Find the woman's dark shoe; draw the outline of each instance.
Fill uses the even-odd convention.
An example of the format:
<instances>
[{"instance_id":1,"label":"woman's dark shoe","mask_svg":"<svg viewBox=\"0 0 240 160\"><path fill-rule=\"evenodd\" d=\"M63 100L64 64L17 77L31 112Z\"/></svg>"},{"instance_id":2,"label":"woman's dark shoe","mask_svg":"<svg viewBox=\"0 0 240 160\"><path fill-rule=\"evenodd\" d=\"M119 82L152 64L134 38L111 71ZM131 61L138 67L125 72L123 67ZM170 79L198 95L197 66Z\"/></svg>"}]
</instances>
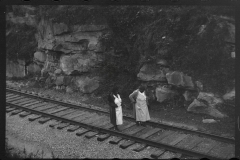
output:
<instances>
[{"instance_id":1,"label":"woman's dark shoe","mask_svg":"<svg viewBox=\"0 0 240 160\"><path fill-rule=\"evenodd\" d=\"M146 126L145 122L141 122L141 125L145 127Z\"/></svg>"},{"instance_id":2,"label":"woman's dark shoe","mask_svg":"<svg viewBox=\"0 0 240 160\"><path fill-rule=\"evenodd\" d=\"M115 127L115 130L121 132L118 127Z\"/></svg>"},{"instance_id":3,"label":"woman's dark shoe","mask_svg":"<svg viewBox=\"0 0 240 160\"><path fill-rule=\"evenodd\" d=\"M140 124L141 123L137 121L136 123L138 127Z\"/></svg>"}]
</instances>

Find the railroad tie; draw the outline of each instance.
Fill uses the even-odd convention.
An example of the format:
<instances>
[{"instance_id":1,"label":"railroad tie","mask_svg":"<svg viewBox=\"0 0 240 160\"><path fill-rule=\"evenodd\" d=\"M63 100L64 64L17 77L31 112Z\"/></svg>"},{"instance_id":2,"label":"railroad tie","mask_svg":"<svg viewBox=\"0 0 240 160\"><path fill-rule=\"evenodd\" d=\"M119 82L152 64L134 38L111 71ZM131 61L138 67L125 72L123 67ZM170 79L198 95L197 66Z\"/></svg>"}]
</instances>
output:
<instances>
[{"instance_id":1,"label":"railroad tie","mask_svg":"<svg viewBox=\"0 0 240 160\"><path fill-rule=\"evenodd\" d=\"M14 94L8 93L6 93L6 98L12 96L14 96Z\"/></svg>"},{"instance_id":2,"label":"railroad tie","mask_svg":"<svg viewBox=\"0 0 240 160\"><path fill-rule=\"evenodd\" d=\"M145 128L141 126L140 127L132 128L134 129L127 131L129 130L123 131L123 132L129 135L133 135L139 132Z\"/></svg>"},{"instance_id":3,"label":"railroad tie","mask_svg":"<svg viewBox=\"0 0 240 160\"><path fill-rule=\"evenodd\" d=\"M110 122L106 123L104 122L100 127L107 129L109 129L113 127L113 126Z\"/></svg>"},{"instance_id":4,"label":"railroad tie","mask_svg":"<svg viewBox=\"0 0 240 160\"><path fill-rule=\"evenodd\" d=\"M29 121L33 121L43 116L41 115L35 115L32 117L28 118Z\"/></svg>"},{"instance_id":5,"label":"railroad tie","mask_svg":"<svg viewBox=\"0 0 240 160\"><path fill-rule=\"evenodd\" d=\"M178 137L173 140L174 141L169 142L170 145L175 145L188 136L187 134L180 134L177 136Z\"/></svg>"},{"instance_id":6,"label":"railroad tie","mask_svg":"<svg viewBox=\"0 0 240 160\"><path fill-rule=\"evenodd\" d=\"M71 128L67 129L68 132L73 132L80 128L80 126L74 126Z\"/></svg>"},{"instance_id":7,"label":"railroad tie","mask_svg":"<svg viewBox=\"0 0 240 160\"><path fill-rule=\"evenodd\" d=\"M20 117L25 117L33 113L29 112L26 111L19 114Z\"/></svg>"},{"instance_id":8,"label":"railroad tie","mask_svg":"<svg viewBox=\"0 0 240 160\"><path fill-rule=\"evenodd\" d=\"M9 103L11 103L15 104L20 105L20 103L24 102L29 101L29 98L22 98L22 99L15 101Z\"/></svg>"},{"instance_id":9,"label":"railroad tie","mask_svg":"<svg viewBox=\"0 0 240 160\"><path fill-rule=\"evenodd\" d=\"M62 123L61 121L57 121L53 122L53 123L49 125L49 127L53 128L58 125Z\"/></svg>"},{"instance_id":10,"label":"railroad tie","mask_svg":"<svg viewBox=\"0 0 240 160\"><path fill-rule=\"evenodd\" d=\"M98 133L99 132L91 131L89 132L84 136L89 139L95 137Z\"/></svg>"},{"instance_id":11,"label":"railroad tie","mask_svg":"<svg viewBox=\"0 0 240 160\"><path fill-rule=\"evenodd\" d=\"M120 137L114 137L114 139L109 141L110 144L117 144L122 140L124 139ZM135 125L135 123L131 122L129 124L122 126L121 126L120 130L122 131L127 129Z\"/></svg>"},{"instance_id":12,"label":"railroad tie","mask_svg":"<svg viewBox=\"0 0 240 160\"><path fill-rule=\"evenodd\" d=\"M13 99L19 98L19 96L9 96L11 97L6 97L6 102L11 101Z\"/></svg>"},{"instance_id":13,"label":"railroad tie","mask_svg":"<svg viewBox=\"0 0 240 160\"><path fill-rule=\"evenodd\" d=\"M22 105L30 103L37 101L33 99L29 99L29 100L19 103L18 104L18 105Z\"/></svg>"},{"instance_id":14,"label":"railroad tie","mask_svg":"<svg viewBox=\"0 0 240 160\"><path fill-rule=\"evenodd\" d=\"M109 134L104 134L100 135L97 139L99 141L103 141L107 139L112 135Z\"/></svg>"},{"instance_id":15,"label":"railroad tie","mask_svg":"<svg viewBox=\"0 0 240 160\"><path fill-rule=\"evenodd\" d=\"M109 143L112 144L118 144L122 139L123 141L123 138L114 136L114 139L110 140Z\"/></svg>"},{"instance_id":16,"label":"railroad tie","mask_svg":"<svg viewBox=\"0 0 240 160\"><path fill-rule=\"evenodd\" d=\"M175 144L175 140L182 134L180 134L177 132L174 133L170 135L165 137L158 142L166 144L170 145L172 144L170 143Z\"/></svg>"},{"instance_id":17,"label":"railroad tie","mask_svg":"<svg viewBox=\"0 0 240 160\"><path fill-rule=\"evenodd\" d=\"M91 124L91 125L99 127L103 126L109 123L109 120L105 118L107 117L101 117L103 118L99 120Z\"/></svg>"},{"instance_id":18,"label":"railroad tie","mask_svg":"<svg viewBox=\"0 0 240 160\"><path fill-rule=\"evenodd\" d=\"M18 100L24 98L22 96L16 95L14 96L8 97L7 96L6 101L10 101L8 102Z\"/></svg>"},{"instance_id":19,"label":"railroad tie","mask_svg":"<svg viewBox=\"0 0 240 160\"><path fill-rule=\"evenodd\" d=\"M64 128L70 125L69 123L62 123L64 124L60 124L57 128L58 130L59 128L59 130Z\"/></svg>"},{"instance_id":20,"label":"railroad tie","mask_svg":"<svg viewBox=\"0 0 240 160\"><path fill-rule=\"evenodd\" d=\"M13 111L17 109L15 108L8 108L10 109L6 109L6 111L7 113Z\"/></svg>"},{"instance_id":21,"label":"railroad tie","mask_svg":"<svg viewBox=\"0 0 240 160\"><path fill-rule=\"evenodd\" d=\"M139 146L133 149L133 151L139 152L145 149L148 145L144 144L140 144Z\"/></svg>"},{"instance_id":22,"label":"railroad tie","mask_svg":"<svg viewBox=\"0 0 240 160\"><path fill-rule=\"evenodd\" d=\"M122 144L121 143L120 148L125 149L134 144L135 143L137 142L131 140L127 140Z\"/></svg>"},{"instance_id":23,"label":"railroad tie","mask_svg":"<svg viewBox=\"0 0 240 160\"><path fill-rule=\"evenodd\" d=\"M36 102L27 103L29 104L24 104L23 107L27 107L33 105L41 103L40 101L34 101Z\"/></svg>"},{"instance_id":24,"label":"railroad tie","mask_svg":"<svg viewBox=\"0 0 240 160\"><path fill-rule=\"evenodd\" d=\"M174 146L186 149L191 149L195 147L195 146L199 146L200 148L201 144L204 144L204 143L204 139L200 137L192 135L190 135L188 136ZM203 146L203 151L207 153L212 147L213 146L208 144L212 144L212 142L210 142L214 140L210 140L210 141L205 141L207 142L206 145L207 143L206 147L205 145L203 145L204 147ZM201 143L202 141L203 143Z\"/></svg>"},{"instance_id":25,"label":"railroad tie","mask_svg":"<svg viewBox=\"0 0 240 160\"><path fill-rule=\"evenodd\" d=\"M136 128L130 131L125 131L124 133L131 135L133 135L140 131L144 129L144 127L140 126L141 127L136 127ZM127 141L120 145L120 148L125 149L134 144L135 143L137 142L130 140Z\"/></svg>"},{"instance_id":26,"label":"railroad tie","mask_svg":"<svg viewBox=\"0 0 240 160\"><path fill-rule=\"evenodd\" d=\"M152 128L154 129L149 129L148 132L147 132L143 134L139 135L139 138L146 139L148 137L149 137L158 132L162 129L158 128Z\"/></svg>"},{"instance_id":27,"label":"railroad tie","mask_svg":"<svg viewBox=\"0 0 240 160\"><path fill-rule=\"evenodd\" d=\"M89 130L84 128L80 128L76 134L78 136L80 136L88 132L89 132Z\"/></svg>"},{"instance_id":28,"label":"railroad tie","mask_svg":"<svg viewBox=\"0 0 240 160\"><path fill-rule=\"evenodd\" d=\"M153 152L150 156L151 157L156 159L157 158L162 155L165 151L164 149L157 149L157 150Z\"/></svg>"},{"instance_id":29,"label":"railroad tie","mask_svg":"<svg viewBox=\"0 0 240 160\"><path fill-rule=\"evenodd\" d=\"M149 129L148 132L145 133L138 136L139 138L146 139L146 138L151 136L161 130L162 129L156 128L152 128L154 129ZM148 145L146 144L139 144L141 145L133 149L133 151L139 152L145 149Z\"/></svg>"},{"instance_id":30,"label":"railroad tie","mask_svg":"<svg viewBox=\"0 0 240 160\"><path fill-rule=\"evenodd\" d=\"M159 131L159 135L158 135L154 137L149 137L151 141L152 140L158 142L162 139L165 138L165 137L175 133L174 131L169 130L167 131L163 131L160 133Z\"/></svg>"},{"instance_id":31,"label":"railroad tie","mask_svg":"<svg viewBox=\"0 0 240 160\"><path fill-rule=\"evenodd\" d=\"M23 110L19 109L17 110L16 110L10 113L12 114L9 115L15 115L21 112L23 112Z\"/></svg>"},{"instance_id":32,"label":"railroad tie","mask_svg":"<svg viewBox=\"0 0 240 160\"><path fill-rule=\"evenodd\" d=\"M45 117L38 121L40 124L43 124L52 119L48 117Z\"/></svg>"}]
</instances>

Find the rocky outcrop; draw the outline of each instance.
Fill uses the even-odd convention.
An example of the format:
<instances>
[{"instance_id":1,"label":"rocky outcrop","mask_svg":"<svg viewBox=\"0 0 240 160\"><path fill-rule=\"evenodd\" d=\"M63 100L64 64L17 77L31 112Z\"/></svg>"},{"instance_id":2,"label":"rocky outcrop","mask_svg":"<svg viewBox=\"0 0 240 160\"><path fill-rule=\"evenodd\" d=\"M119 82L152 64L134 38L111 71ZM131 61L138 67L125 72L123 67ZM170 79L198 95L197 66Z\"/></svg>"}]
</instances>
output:
<instances>
[{"instance_id":1,"label":"rocky outcrop","mask_svg":"<svg viewBox=\"0 0 240 160\"><path fill-rule=\"evenodd\" d=\"M181 86L185 88L187 88L194 89L194 85L192 81L192 78L189 76L184 75L182 72L175 71L173 72L168 73L167 72L166 77L169 85L170 84L177 86Z\"/></svg>"},{"instance_id":2,"label":"rocky outcrop","mask_svg":"<svg viewBox=\"0 0 240 160\"><path fill-rule=\"evenodd\" d=\"M226 115L222 113L215 108L204 103L196 99L189 105L189 106L187 110L189 112L197 113L206 114L212 116L216 118L222 118L226 117Z\"/></svg>"},{"instance_id":3,"label":"rocky outcrop","mask_svg":"<svg viewBox=\"0 0 240 160\"><path fill-rule=\"evenodd\" d=\"M160 81L164 82L166 81L166 77L164 71L160 69L160 67L156 64L144 64L140 70L140 71L137 76L140 80L145 81Z\"/></svg>"},{"instance_id":4,"label":"rocky outcrop","mask_svg":"<svg viewBox=\"0 0 240 160\"><path fill-rule=\"evenodd\" d=\"M70 75L73 71L77 71L79 73L85 72L89 72L92 66L93 68L98 62L98 56L95 52L91 52L89 51L81 54L67 55L63 55L60 59L60 66L64 73L68 75Z\"/></svg>"},{"instance_id":5,"label":"rocky outcrop","mask_svg":"<svg viewBox=\"0 0 240 160\"><path fill-rule=\"evenodd\" d=\"M38 35L36 36L38 43L38 48L39 48L56 51L60 51L64 53L81 53L81 51L89 50L90 51L99 52L103 52L104 50L99 40L100 36L104 33L102 32L108 29L107 25L79 25L67 26L66 24L62 23L52 23L51 21L43 20L39 23L38 28Z\"/></svg>"},{"instance_id":6,"label":"rocky outcrop","mask_svg":"<svg viewBox=\"0 0 240 160\"><path fill-rule=\"evenodd\" d=\"M200 92L198 97L189 105L187 111L189 112L198 113L207 114L214 117L218 118L222 118L227 117L226 115L222 113L218 110L216 109L216 105L218 105L222 103L222 101L221 99L214 96L214 94L210 93Z\"/></svg>"}]
</instances>

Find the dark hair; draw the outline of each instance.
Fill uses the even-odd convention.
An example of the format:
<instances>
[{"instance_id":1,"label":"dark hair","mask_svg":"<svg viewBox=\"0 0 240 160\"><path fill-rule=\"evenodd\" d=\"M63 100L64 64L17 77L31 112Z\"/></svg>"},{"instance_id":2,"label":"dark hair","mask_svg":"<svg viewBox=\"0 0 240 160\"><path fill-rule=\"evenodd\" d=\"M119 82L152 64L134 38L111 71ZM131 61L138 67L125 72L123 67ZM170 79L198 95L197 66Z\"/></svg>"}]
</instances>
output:
<instances>
[{"instance_id":1,"label":"dark hair","mask_svg":"<svg viewBox=\"0 0 240 160\"><path fill-rule=\"evenodd\" d=\"M113 87L112 92L112 93L116 95L118 92L119 89L117 86Z\"/></svg>"},{"instance_id":2,"label":"dark hair","mask_svg":"<svg viewBox=\"0 0 240 160\"><path fill-rule=\"evenodd\" d=\"M144 85L140 85L142 86L139 86L139 91L143 92L144 90L145 92L146 87Z\"/></svg>"}]
</instances>

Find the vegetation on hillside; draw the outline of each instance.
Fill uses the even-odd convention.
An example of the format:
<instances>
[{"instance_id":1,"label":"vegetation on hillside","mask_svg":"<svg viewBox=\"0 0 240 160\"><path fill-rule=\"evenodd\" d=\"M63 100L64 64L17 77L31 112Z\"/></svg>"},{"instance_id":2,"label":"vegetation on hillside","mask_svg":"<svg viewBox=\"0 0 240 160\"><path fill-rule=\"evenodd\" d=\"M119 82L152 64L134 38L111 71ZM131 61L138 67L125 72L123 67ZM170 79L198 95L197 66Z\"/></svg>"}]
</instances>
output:
<instances>
[{"instance_id":1,"label":"vegetation on hillside","mask_svg":"<svg viewBox=\"0 0 240 160\"><path fill-rule=\"evenodd\" d=\"M14 60L23 59L30 62L33 57L33 53L36 51L37 47L37 42L35 38L36 29L27 25L22 25L8 24L9 27L10 25L11 30L7 36L6 37L6 53L7 51L6 57L9 59Z\"/></svg>"}]
</instances>

